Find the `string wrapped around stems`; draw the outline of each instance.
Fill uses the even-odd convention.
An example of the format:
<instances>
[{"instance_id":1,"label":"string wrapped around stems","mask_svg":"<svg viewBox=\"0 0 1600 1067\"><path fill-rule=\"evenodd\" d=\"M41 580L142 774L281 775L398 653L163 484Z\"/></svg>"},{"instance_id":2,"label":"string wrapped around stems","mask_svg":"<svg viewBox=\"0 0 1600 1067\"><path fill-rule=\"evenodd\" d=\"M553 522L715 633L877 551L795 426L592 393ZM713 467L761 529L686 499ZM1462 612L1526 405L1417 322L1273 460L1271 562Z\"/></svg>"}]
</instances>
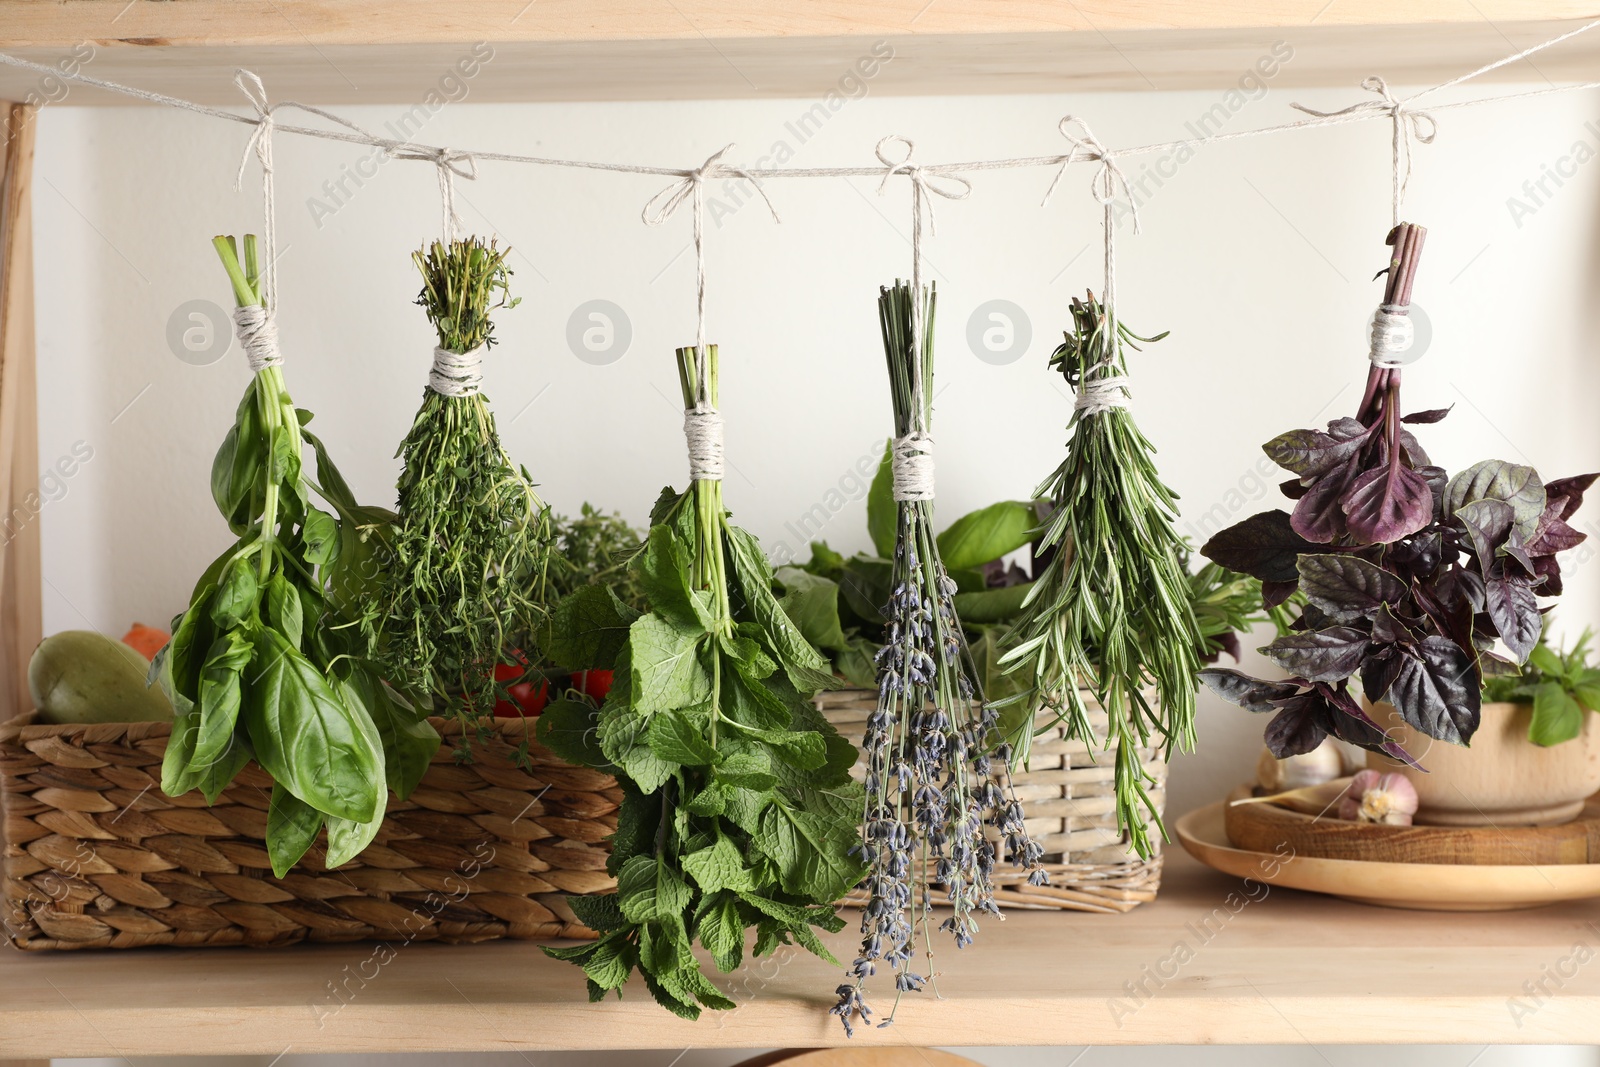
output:
<instances>
[{"instance_id":1,"label":"string wrapped around stems","mask_svg":"<svg viewBox=\"0 0 1600 1067\"><path fill-rule=\"evenodd\" d=\"M1118 320L1115 308L1115 209L1119 194L1133 198L1116 160L1082 121L1069 117L1060 126L1078 156L1101 162L1090 189L1103 209L1106 299L1073 300L1071 328L1050 362L1077 391L1067 456L1034 494L1050 503L1051 516L1039 540L1039 550L1051 558L1027 597L1001 662L1028 687L1007 701L1003 732L1026 764L1040 711L1049 711L1072 739L1112 750L1119 828L1141 859L1155 853L1146 820L1161 829L1160 813L1147 787L1154 781L1137 754L1156 734L1182 751L1193 748L1196 676L1203 644L1190 602L1184 543L1175 530L1176 497L1160 479L1152 459L1154 450L1132 417L1124 346L1162 338L1139 338ZM1084 692L1091 694L1108 716L1107 734L1096 737ZM1153 686L1155 703L1145 694Z\"/></svg>"},{"instance_id":2,"label":"string wrapped around stems","mask_svg":"<svg viewBox=\"0 0 1600 1067\"><path fill-rule=\"evenodd\" d=\"M962 948L972 943L980 915L1001 915L993 892L993 872L1001 860L1027 870L1030 885L1046 885L1042 847L1028 837L1022 808L1011 788L1006 745L993 746L997 714L984 700L954 601L956 586L941 562L934 532L931 435L933 293L901 283L881 291L879 309L894 411L893 479L897 526L885 639L877 657L879 696L862 740L867 782L860 853L866 862L869 900L861 919L862 947L833 1010L848 1031L872 1015L863 987L881 963L894 973L896 1008L903 993L921 990L932 978L932 930L935 884L941 885L953 912L939 926ZM912 971L919 926L929 973ZM984 832L993 827L999 845ZM879 1026L893 1022L892 1010Z\"/></svg>"}]
</instances>

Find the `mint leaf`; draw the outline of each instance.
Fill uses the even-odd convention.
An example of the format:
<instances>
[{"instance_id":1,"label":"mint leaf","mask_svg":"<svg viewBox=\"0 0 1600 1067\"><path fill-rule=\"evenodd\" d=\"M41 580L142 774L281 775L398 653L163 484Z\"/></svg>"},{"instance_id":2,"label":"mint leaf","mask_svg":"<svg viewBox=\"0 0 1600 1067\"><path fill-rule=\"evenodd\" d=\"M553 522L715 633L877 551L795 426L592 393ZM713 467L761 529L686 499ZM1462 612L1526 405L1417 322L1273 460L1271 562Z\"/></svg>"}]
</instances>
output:
<instances>
[{"instance_id":1,"label":"mint leaf","mask_svg":"<svg viewBox=\"0 0 1600 1067\"><path fill-rule=\"evenodd\" d=\"M633 969L630 946L618 936L613 935L599 942L595 951L582 964L586 977L603 991L620 988L627 980Z\"/></svg>"},{"instance_id":2,"label":"mint leaf","mask_svg":"<svg viewBox=\"0 0 1600 1067\"><path fill-rule=\"evenodd\" d=\"M599 738L603 754L629 777L641 791L649 793L660 789L676 770L676 765L660 758L647 744L648 720L644 716L625 708L611 710L608 703L608 710L602 711Z\"/></svg>"},{"instance_id":3,"label":"mint leaf","mask_svg":"<svg viewBox=\"0 0 1600 1067\"><path fill-rule=\"evenodd\" d=\"M838 687L827 662L806 640L784 612L771 590L772 572L754 536L737 527L727 526L726 532L734 574L754 621L760 624L789 679L803 693Z\"/></svg>"},{"instance_id":4,"label":"mint leaf","mask_svg":"<svg viewBox=\"0 0 1600 1067\"><path fill-rule=\"evenodd\" d=\"M692 896L690 887L658 858L640 855L627 860L618 875L618 902L623 915L632 922L642 923L673 918L680 922Z\"/></svg>"},{"instance_id":5,"label":"mint leaf","mask_svg":"<svg viewBox=\"0 0 1600 1067\"><path fill-rule=\"evenodd\" d=\"M701 919L698 926L698 931L701 942L713 958L719 970L726 973L736 970L742 961L745 938L745 927L739 916L737 906L731 898L724 897L716 902Z\"/></svg>"},{"instance_id":6,"label":"mint leaf","mask_svg":"<svg viewBox=\"0 0 1600 1067\"><path fill-rule=\"evenodd\" d=\"M599 896L570 896L566 898L567 903L582 924L595 932L604 934L620 929L628 925L613 893Z\"/></svg>"},{"instance_id":7,"label":"mint leaf","mask_svg":"<svg viewBox=\"0 0 1600 1067\"><path fill-rule=\"evenodd\" d=\"M660 759L681 765L694 766L712 765L716 760L718 755L705 738L702 723L709 720L709 705L691 709L670 709L651 716L647 733L648 746Z\"/></svg>"},{"instance_id":8,"label":"mint leaf","mask_svg":"<svg viewBox=\"0 0 1600 1067\"><path fill-rule=\"evenodd\" d=\"M634 706L640 712L651 713L671 708L680 708L708 702L711 694L710 680L696 653L704 633L679 626L652 612L641 617L631 625L629 646Z\"/></svg>"},{"instance_id":9,"label":"mint leaf","mask_svg":"<svg viewBox=\"0 0 1600 1067\"><path fill-rule=\"evenodd\" d=\"M713 618L710 596L704 591L693 588L690 577L692 560L688 547L666 526L655 526L650 531L644 552L635 565L635 570L653 611L680 627L704 632L712 628Z\"/></svg>"},{"instance_id":10,"label":"mint leaf","mask_svg":"<svg viewBox=\"0 0 1600 1067\"><path fill-rule=\"evenodd\" d=\"M611 766L600 743L600 711L585 701L563 698L550 703L536 720L536 736L538 741L561 759L574 765L602 769Z\"/></svg>"},{"instance_id":11,"label":"mint leaf","mask_svg":"<svg viewBox=\"0 0 1600 1067\"><path fill-rule=\"evenodd\" d=\"M580 587L559 601L553 609L543 644L543 650L553 663L567 670L612 669L617 655L628 639L630 625L640 614L621 601L610 586L593 584Z\"/></svg>"},{"instance_id":12,"label":"mint leaf","mask_svg":"<svg viewBox=\"0 0 1600 1067\"><path fill-rule=\"evenodd\" d=\"M765 791L770 789L778 782L771 761L765 749L754 748L746 752L738 752L725 756L713 772L717 781L734 786L741 786L749 790Z\"/></svg>"},{"instance_id":13,"label":"mint leaf","mask_svg":"<svg viewBox=\"0 0 1600 1067\"><path fill-rule=\"evenodd\" d=\"M780 799L763 813L755 840L759 848L777 863L783 889L789 893L819 900L835 900L849 890L862 876L865 868L846 853L853 840L838 831L837 822L810 811L793 808Z\"/></svg>"},{"instance_id":14,"label":"mint leaf","mask_svg":"<svg viewBox=\"0 0 1600 1067\"><path fill-rule=\"evenodd\" d=\"M798 567L788 566L777 569L775 578L786 590L779 603L785 613L797 627L804 638L816 647L840 651L847 647L848 639L843 630L839 610L839 586L834 580L814 575Z\"/></svg>"},{"instance_id":15,"label":"mint leaf","mask_svg":"<svg viewBox=\"0 0 1600 1067\"><path fill-rule=\"evenodd\" d=\"M754 889L754 882L737 847L726 836L719 836L713 845L681 857L681 865L704 893L711 894L723 889L750 891Z\"/></svg>"}]
</instances>

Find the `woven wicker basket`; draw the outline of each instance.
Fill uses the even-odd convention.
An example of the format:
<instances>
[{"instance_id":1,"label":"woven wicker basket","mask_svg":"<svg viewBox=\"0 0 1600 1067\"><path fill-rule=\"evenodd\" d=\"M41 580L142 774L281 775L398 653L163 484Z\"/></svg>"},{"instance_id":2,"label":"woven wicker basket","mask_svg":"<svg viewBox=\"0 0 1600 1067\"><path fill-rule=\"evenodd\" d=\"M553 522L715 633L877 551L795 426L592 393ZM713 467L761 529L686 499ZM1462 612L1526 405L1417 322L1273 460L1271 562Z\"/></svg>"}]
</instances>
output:
<instances>
[{"instance_id":1,"label":"woven wicker basket","mask_svg":"<svg viewBox=\"0 0 1600 1067\"><path fill-rule=\"evenodd\" d=\"M1015 791L1024 809L1026 825L1034 840L1044 847L1049 886L1029 887L1024 873L997 866L996 900L1004 907L1123 913L1156 897L1163 862L1159 851L1149 860L1142 860L1128 850L1126 838L1117 831L1112 759L1080 741L1068 741L1059 725L1054 727L1034 740L1029 770L1014 774ZM818 694L817 708L852 744L861 745L867 719L878 702L876 690L846 689ZM1164 807L1167 763L1162 749L1154 746L1139 749L1140 760L1156 781L1150 792L1158 812ZM1106 714L1091 702L1090 723L1101 738L1107 725ZM865 773L858 764L857 778ZM1046 713L1040 723L1051 721Z\"/></svg>"},{"instance_id":2,"label":"woven wicker basket","mask_svg":"<svg viewBox=\"0 0 1600 1067\"><path fill-rule=\"evenodd\" d=\"M0 782L3 786L5 933L21 949L125 948L152 945L278 945L302 941L539 939L594 936L579 924L563 898L615 888L604 868L621 794L612 777L563 763L529 738L526 719L498 719L494 739L474 746L474 762L457 765L449 754L460 725L434 720L446 740L419 786L406 802L393 802L373 844L353 861L331 872L323 868L320 843L282 880L273 877L263 844L271 779L252 762L211 807L198 792L168 799L158 785L170 723L35 726L31 713L0 726ZM532 772L514 765L515 749L527 740Z\"/></svg>"}]
</instances>

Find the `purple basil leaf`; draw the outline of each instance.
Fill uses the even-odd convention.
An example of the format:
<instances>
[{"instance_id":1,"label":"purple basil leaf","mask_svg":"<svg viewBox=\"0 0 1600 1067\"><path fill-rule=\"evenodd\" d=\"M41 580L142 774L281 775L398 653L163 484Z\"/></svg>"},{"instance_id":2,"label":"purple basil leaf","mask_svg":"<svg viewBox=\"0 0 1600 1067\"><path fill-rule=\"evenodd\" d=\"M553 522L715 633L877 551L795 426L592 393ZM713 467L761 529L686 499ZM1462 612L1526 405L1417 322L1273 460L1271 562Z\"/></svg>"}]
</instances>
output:
<instances>
[{"instance_id":1,"label":"purple basil leaf","mask_svg":"<svg viewBox=\"0 0 1600 1067\"><path fill-rule=\"evenodd\" d=\"M1267 610L1277 607L1286 602L1298 589L1298 578L1294 581L1275 582L1265 581L1261 582L1262 602L1263 608Z\"/></svg>"},{"instance_id":2,"label":"purple basil leaf","mask_svg":"<svg viewBox=\"0 0 1600 1067\"><path fill-rule=\"evenodd\" d=\"M1292 514L1292 526L1295 532L1307 540L1321 544L1330 544L1347 532L1346 518L1339 502L1346 487L1354 476L1353 468L1347 466L1322 477L1298 500Z\"/></svg>"},{"instance_id":3,"label":"purple basil leaf","mask_svg":"<svg viewBox=\"0 0 1600 1067\"><path fill-rule=\"evenodd\" d=\"M1399 668L1386 696L1408 723L1432 738L1460 745L1467 744L1478 727L1481 695L1475 659L1450 640L1439 636L1430 636L1414 651L1400 651L1397 656Z\"/></svg>"},{"instance_id":4,"label":"purple basil leaf","mask_svg":"<svg viewBox=\"0 0 1600 1067\"><path fill-rule=\"evenodd\" d=\"M1280 483L1279 487L1284 496L1292 500L1297 500L1304 496L1308 488L1297 478L1293 478Z\"/></svg>"},{"instance_id":5,"label":"purple basil leaf","mask_svg":"<svg viewBox=\"0 0 1600 1067\"><path fill-rule=\"evenodd\" d=\"M1503 561L1503 567L1513 563L1520 569L1525 577L1532 578L1537 576L1532 556L1527 550L1519 534L1513 529L1505 544L1497 550L1496 556Z\"/></svg>"},{"instance_id":6,"label":"purple basil leaf","mask_svg":"<svg viewBox=\"0 0 1600 1067\"><path fill-rule=\"evenodd\" d=\"M1233 571L1249 575L1265 582L1297 582L1296 560L1302 552L1315 551L1317 547L1301 537L1291 528L1290 517L1280 509L1258 514L1216 534L1202 547L1201 552L1205 557Z\"/></svg>"},{"instance_id":7,"label":"purple basil leaf","mask_svg":"<svg viewBox=\"0 0 1600 1067\"><path fill-rule=\"evenodd\" d=\"M1560 515L1563 520L1570 519L1582 503L1584 494L1600 476L1599 472L1560 479L1549 483L1545 486L1547 497L1565 497L1566 501Z\"/></svg>"},{"instance_id":8,"label":"purple basil leaf","mask_svg":"<svg viewBox=\"0 0 1600 1067\"><path fill-rule=\"evenodd\" d=\"M1292 634L1280 637L1261 649L1261 653L1286 672L1313 682L1343 682L1359 670L1368 647L1369 637L1365 632L1348 626L1339 626L1323 630Z\"/></svg>"},{"instance_id":9,"label":"purple basil leaf","mask_svg":"<svg viewBox=\"0 0 1600 1067\"><path fill-rule=\"evenodd\" d=\"M1568 498L1564 497L1551 497L1542 515L1534 536L1526 545L1529 554L1533 556L1550 555L1571 549L1586 539L1586 534L1575 529L1562 517Z\"/></svg>"},{"instance_id":10,"label":"purple basil leaf","mask_svg":"<svg viewBox=\"0 0 1600 1067\"><path fill-rule=\"evenodd\" d=\"M1444 498L1448 483L1448 474L1442 467L1426 464L1414 464L1414 469L1428 484L1433 500L1433 522L1442 522Z\"/></svg>"},{"instance_id":11,"label":"purple basil leaf","mask_svg":"<svg viewBox=\"0 0 1600 1067\"><path fill-rule=\"evenodd\" d=\"M1328 734L1325 725L1329 717L1329 710L1325 699L1315 691L1302 694L1284 703L1264 731L1264 742L1275 757L1281 759L1310 752L1319 746Z\"/></svg>"},{"instance_id":12,"label":"purple basil leaf","mask_svg":"<svg viewBox=\"0 0 1600 1067\"><path fill-rule=\"evenodd\" d=\"M1431 460L1415 436L1406 430L1400 429L1397 435L1400 449L1405 457L1407 465L1414 469L1420 468L1431 465Z\"/></svg>"},{"instance_id":13,"label":"purple basil leaf","mask_svg":"<svg viewBox=\"0 0 1600 1067\"><path fill-rule=\"evenodd\" d=\"M1486 611L1500 637L1515 656L1519 664L1525 661L1540 637L1542 621L1530 580L1525 578L1503 576L1489 578L1486 582Z\"/></svg>"},{"instance_id":14,"label":"purple basil leaf","mask_svg":"<svg viewBox=\"0 0 1600 1067\"><path fill-rule=\"evenodd\" d=\"M1515 515L1515 525L1525 542L1535 535L1539 520L1546 507L1546 491L1533 467L1497 460L1484 460L1455 475L1448 484L1445 494L1445 514L1454 515L1469 503L1485 499L1502 500L1512 507Z\"/></svg>"},{"instance_id":15,"label":"purple basil leaf","mask_svg":"<svg viewBox=\"0 0 1600 1067\"><path fill-rule=\"evenodd\" d=\"M1430 424L1439 422L1453 410L1453 406L1440 409L1430 409L1418 412L1414 412L1401 418L1401 423L1412 424Z\"/></svg>"},{"instance_id":16,"label":"purple basil leaf","mask_svg":"<svg viewBox=\"0 0 1600 1067\"><path fill-rule=\"evenodd\" d=\"M1423 476L1396 461L1387 465L1364 473L1351 484L1340 500L1350 533L1362 542L1373 544L1392 543L1427 526L1431 521L1434 509L1432 490Z\"/></svg>"},{"instance_id":17,"label":"purple basil leaf","mask_svg":"<svg viewBox=\"0 0 1600 1067\"><path fill-rule=\"evenodd\" d=\"M1384 558L1385 566L1405 578L1429 576L1437 570L1442 554L1442 542L1439 532L1430 532L1409 537L1389 547Z\"/></svg>"},{"instance_id":18,"label":"purple basil leaf","mask_svg":"<svg viewBox=\"0 0 1600 1067\"><path fill-rule=\"evenodd\" d=\"M1342 437L1307 429L1289 431L1266 443L1262 450L1278 465L1306 479L1319 477L1346 463L1355 455L1370 436L1374 428L1362 427L1358 435Z\"/></svg>"},{"instance_id":19,"label":"purple basil leaf","mask_svg":"<svg viewBox=\"0 0 1600 1067\"><path fill-rule=\"evenodd\" d=\"M1301 686L1288 681L1269 681L1252 678L1236 670L1224 668L1209 668L1200 672L1199 677L1211 691L1223 699L1251 712L1264 713L1278 710L1273 701L1283 701L1295 697Z\"/></svg>"},{"instance_id":20,"label":"purple basil leaf","mask_svg":"<svg viewBox=\"0 0 1600 1067\"><path fill-rule=\"evenodd\" d=\"M1502 500L1482 499L1465 505L1454 513L1453 518L1458 527L1464 531L1479 563L1480 571L1486 574L1491 568L1497 549L1511 536L1515 513L1511 505Z\"/></svg>"},{"instance_id":21,"label":"purple basil leaf","mask_svg":"<svg viewBox=\"0 0 1600 1067\"><path fill-rule=\"evenodd\" d=\"M1213 638L1218 647L1210 656L1208 662L1215 662L1224 652L1237 662L1242 660L1242 647L1237 633L1230 631Z\"/></svg>"},{"instance_id":22,"label":"purple basil leaf","mask_svg":"<svg viewBox=\"0 0 1600 1067\"><path fill-rule=\"evenodd\" d=\"M1370 562L1351 555L1307 554L1299 558L1300 587L1311 603L1326 613L1333 620L1346 623L1370 617L1382 603L1397 603L1406 596L1408 586L1402 579Z\"/></svg>"},{"instance_id":23,"label":"purple basil leaf","mask_svg":"<svg viewBox=\"0 0 1600 1067\"><path fill-rule=\"evenodd\" d=\"M1392 646L1381 646L1374 644L1362 668L1361 674L1362 690L1370 701L1380 701L1388 699L1390 689L1399 673L1400 650Z\"/></svg>"},{"instance_id":24,"label":"purple basil leaf","mask_svg":"<svg viewBox=\"0 0 1600 1067\"><path fill-rule=\"evenodd\" d=\"M1331 706L1342 714L1334 716L1330 724L1335 735L1341 739L1364 749L1381 752L1418 770L1424 770L1397 741L1393 740L1383 726L1376 721L1356 702L1347 689L1319 686Z\"/></svg>"},{"instance_id":25,"label":"purple basil leaf","mask_svg":"<svg viewBox=\"0 0 1600 1067\"><path fill-rule=\"evenodd\" d=\"M1353 417L1340 417L1330 421L1327 425L1329 435L1336 439L1343 440L1364 439L1369 435L1377 424L1370 428Z\"/></svg>"},{"instance_id":26,"label":"purple basil leaf","mask_svg":"<svg viewBox=\"0 0 1600 1067\"><path fill-rule=\"evenodd\" d=\"M1563 585L1558 558L1554 555L1535 556L1535 570L1539 577L1543 579L1539 587L1540 592L1544 595L1553 597L1560 596L1563 590Z\"/></svg>"},{"instance_id":27,"label":"purple basil leaf","mask_svg":"<svg viewBox=\"0 0 1600 1067\"><path fill-rule=\"evenodd\" d=\"M1391 611L1389 604L1382 604L1373 615L1371 638L1372 643L1378 645L1391 645L1395 644L1414 645L1420 642L1421 636Z\"/></svg>"}]
</instances>

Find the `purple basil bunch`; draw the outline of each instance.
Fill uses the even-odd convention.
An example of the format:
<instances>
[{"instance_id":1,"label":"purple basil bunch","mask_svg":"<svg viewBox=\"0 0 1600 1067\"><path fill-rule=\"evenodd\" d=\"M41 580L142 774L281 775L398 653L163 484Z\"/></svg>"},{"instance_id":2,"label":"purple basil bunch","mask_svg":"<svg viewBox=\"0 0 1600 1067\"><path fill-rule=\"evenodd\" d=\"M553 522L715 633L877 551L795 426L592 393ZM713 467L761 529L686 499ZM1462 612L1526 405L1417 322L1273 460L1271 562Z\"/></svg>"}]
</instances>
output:
<instances>
[{"instance_id":1,"label":"purple basil bunch","mask_svg":"<svg viewBox=\"0 0 1600 1067\"><path fill-rule=\"evenodd\" d=\"M1211 561L1261 579L1269 608L1299 592L1305 601L1292 631L1260 650L1292 677L1265 681L1229 669L1207 669L1201 676L1214 692L1247 710L1273 714L1264 740L1278 758L1310 751L1329 735L1412 762L1352 694L1348 682L1356 677L1369 700L1390 702L1409 725L1435 739L1466 745L1478 727L1483 676L1517 669L1538 641L1543 621L1539 598L1560 595L1561 577L1557 555L1585 538L1568 523L1597 474L1544 482L1532 467L1488 459L1450 477L1431 461L1406 425L1438 422L1449 409L1399 416L1399 372L1375 368L1356 418L1335 419L1323 430L1293 430L1265 444L1268 456L1296 476L1282 485L1294 508L1264 512L1219 533L1201 549Z\"/></svg>"}]
</instances>

